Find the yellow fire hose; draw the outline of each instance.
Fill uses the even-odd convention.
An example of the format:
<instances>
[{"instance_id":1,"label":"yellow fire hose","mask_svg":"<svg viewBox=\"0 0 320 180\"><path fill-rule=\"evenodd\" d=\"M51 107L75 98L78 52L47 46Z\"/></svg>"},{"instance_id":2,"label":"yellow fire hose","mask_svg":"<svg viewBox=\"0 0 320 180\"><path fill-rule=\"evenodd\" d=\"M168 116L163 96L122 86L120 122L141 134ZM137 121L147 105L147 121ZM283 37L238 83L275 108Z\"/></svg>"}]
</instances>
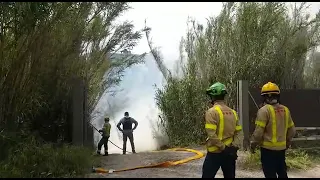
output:
<instances>
[{"instance_id":1,"label":"yellow fire hose","mask_svg":"<svg viewBox=\"0 0 320 180\"><path fill-rule=\"evenodd\" d=\"M176 151L185 151L194 153L197 155L187 158L177 161L168 161L156 164L151 165L141 166L131 168L127 168L118 170L109 170L101 168L93 168L93 172L100 173L109 173L126 171L138 169L147 168L154 168L174 166L181 164L186 163L190 161L202 158L205 155L201 152L196 150L183 148L172 148L174 149L169 149L167 150ZM154 151L152 152L157 152L155 151Z\"/></svg>"}]
</instances>

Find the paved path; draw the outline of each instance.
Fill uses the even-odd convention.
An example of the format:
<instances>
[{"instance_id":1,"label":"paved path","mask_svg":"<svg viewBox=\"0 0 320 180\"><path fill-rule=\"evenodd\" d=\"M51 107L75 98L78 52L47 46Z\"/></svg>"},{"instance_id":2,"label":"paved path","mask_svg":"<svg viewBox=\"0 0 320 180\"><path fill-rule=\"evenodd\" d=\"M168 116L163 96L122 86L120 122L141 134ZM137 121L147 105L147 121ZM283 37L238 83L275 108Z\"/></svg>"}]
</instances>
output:
<instances>
[{"instance_id":1,"label":"paved path","mask_svg":"<svg viewBox=\"0 0 320 180\"><path fill-rule=\"evenodd\" d=\"M172 167L164 168L157 168L141 169L123 172L114 173L110 174L104 174L94 173L87 175L87 177L96 178L162 178L197 178L201 177L202 163L203 165L204 157L187 163ZM176 152L165 151L161 152L149 152L133 154L122 155L118 154L112 154L107 157L102 156L101 167L107 169L119 169L152 164L166 161L171 160L171 161L183 159L194 155L193 153L185 152ZM289 171L289 178L313 178L320 177L320 166L319 166L307 171L294 171L296 172ZM236 177L241 178L264 178L262 171L250 171L241 169L241 167L238 167L236 173ZM223 178L222 173L220 169L216 178ZM240 151L238 161L241 161L244 155Z\"/></svg>"}]
</instances>

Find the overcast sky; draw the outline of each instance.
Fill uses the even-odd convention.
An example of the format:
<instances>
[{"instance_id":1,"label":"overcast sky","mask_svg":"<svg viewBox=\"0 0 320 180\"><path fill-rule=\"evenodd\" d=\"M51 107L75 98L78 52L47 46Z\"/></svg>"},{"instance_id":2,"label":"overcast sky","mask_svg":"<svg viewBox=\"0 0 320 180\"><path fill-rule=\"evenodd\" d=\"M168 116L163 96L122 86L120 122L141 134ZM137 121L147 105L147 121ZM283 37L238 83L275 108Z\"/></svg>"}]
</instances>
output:
<instances>
[{"instance_id":1,"label":"overcast sky","mask_svg":"<svg viewBox=\"0 0 320 180\"><path fill-rule=\"evenodd\" d=\"M204 23L207 21L204 19L212 15L218 15L222 7L222 2L134 2L130 4L132 8L120 18L121 21L128 20L132 21L137 29L143 29L145 25L145 18L147 21L147 25L152 29L151 33L152 39L155 45L160 47L165 61L170 67L171 63L179 58L179 43L182 36L186 33L187 27L187 22L188 16L196 18L199 22ZM137 47L132 51L135 53L150 52L145 37L143 38Z\"/></svg>"},{"instance_id":2,"label":"overcast sky","mask_svg":"<svg viewBox=\"0 0 320 180\"><path fill-rule=\"evenodd\" d=\"M206 19L210 16L217 16L220 12L222 8L222 2L133 2L131 5L132 9L126 12L119 20L121 21L126 20L133 21L133 23L137 29L143 29L145 19L147 19L147 25L152 28L151 34L154 44L160 47L165 61L170 67L173 62L179 58L179 43L181 39L186 33L188 16L195 18L199 23L206 24ZM150 52L145 37L143 38L137 47L132 51L136 53ZM320 2L309 2L311 5L310 12L314 14L320 9Z\"/></svg>"}]
</instances>

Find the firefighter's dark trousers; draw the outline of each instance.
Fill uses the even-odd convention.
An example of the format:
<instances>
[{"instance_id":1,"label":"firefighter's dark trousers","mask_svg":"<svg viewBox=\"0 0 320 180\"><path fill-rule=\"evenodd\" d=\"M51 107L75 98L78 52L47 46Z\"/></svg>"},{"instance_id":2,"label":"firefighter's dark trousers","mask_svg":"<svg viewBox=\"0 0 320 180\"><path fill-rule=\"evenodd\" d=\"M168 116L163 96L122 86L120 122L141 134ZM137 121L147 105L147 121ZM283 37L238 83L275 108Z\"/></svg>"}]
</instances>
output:
<instances>
[{"instance_id":1,"label":"firefighter's dark trousers","mask_svg":"<svg viewBox=\"0 0 320 180\"><path fill-rule=\"evenodd\" d=\"M264 148L260 148L261 152L261 159L262 167L264 174L266 178L288 178L287 173L287 168L285 160L285 150L275 151L277 150L269 150Z\"/></svg>"},{"instance_id":2,"label":"firefighter's dark trousers","mask_svg":"<svg viewBox=\"0 0 320 180\"><path fill-rule=\"evenodd\" d=\"M202 178L214 178L220 167L221 167L224 177L225 178L235 178L236 162L237 156L235 151L235 154L228 153L224 151L220 153L214 153L208 152L205 159L203 166L202 173Z\"/></svg>"},{"instance_id":3,"label":"firefighter's dark trousers","mask_svg":"<svg viewBox=\"0 0 320 180\"><path fill-rule=\"evenodd\" d=\"M98 144L98 151L100 152L102 145L104 145L105 151L106 154L108 151L108 142L109 136L102 136L102 137Z\"/></svg>"},{"instance_id":4,"label":"firefighter's dark trousers","mask_svg":"<svg viewBox=\"0 0 320 180\"><path fill-rule=\"evenodd\" d=\"M132 152L135 153L135 147L134 143L133 132L131 131L123 131L123 154L126 154L126 152L127 141L128 137L131 145Z\"/></svg>"}]
</instances>

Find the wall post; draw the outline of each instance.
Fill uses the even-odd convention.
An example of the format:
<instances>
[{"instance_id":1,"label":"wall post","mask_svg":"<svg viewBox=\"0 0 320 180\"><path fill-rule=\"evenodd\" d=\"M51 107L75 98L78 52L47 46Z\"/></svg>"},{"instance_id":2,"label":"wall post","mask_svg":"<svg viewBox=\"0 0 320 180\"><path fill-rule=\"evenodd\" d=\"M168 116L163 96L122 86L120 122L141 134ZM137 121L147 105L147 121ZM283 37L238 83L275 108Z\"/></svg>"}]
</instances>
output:
<instances>
[{"instance_id":1,"label":"wall post","mask_svg":"<svg viewBox=\"0 0 320 180\"><path fill-rule=\"evenodd\" d=\"M249 85L247 80L239 80L237 83L237 88L238 86L237 93L237 100L239 117L240 123L243 129L243 133L244 137L242 146L244 150L248 150L246 149L250 148L250 130L249 107L249 98L248 93L249 89Z\"/></svg>"},{"instance_id":2,"label":"wall post","mask_svg":"<svg viewBox=\"0 0 320 180\"><path fill-rule=\"evenodd\" d=\"M82 80L78 78L76 78L73 80L72 99L72 144L75 145L79 146L83 146L84 139L83 137L84 131L84 127L83 106L84 100L83 93L84 85Z\"/></svg>"}]
</instances>

